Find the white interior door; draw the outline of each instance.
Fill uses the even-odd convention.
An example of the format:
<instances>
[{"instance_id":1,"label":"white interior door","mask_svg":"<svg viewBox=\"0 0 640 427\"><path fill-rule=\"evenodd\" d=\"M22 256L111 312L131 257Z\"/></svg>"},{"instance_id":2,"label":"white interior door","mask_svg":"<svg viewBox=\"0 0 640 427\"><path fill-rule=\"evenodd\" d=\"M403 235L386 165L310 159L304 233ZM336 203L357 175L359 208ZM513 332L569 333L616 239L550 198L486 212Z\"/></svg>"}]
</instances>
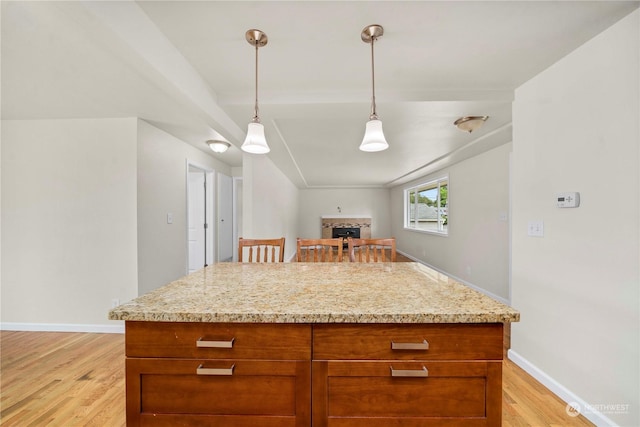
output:
<instances>
[{"instance_id":1,"label":"white interior door","mask_svg":"<svg viewBox=\"0 0 640 427\"><path fill-rule=\"evenodd\" d=\"M242 177L233 177L233 220L233 235L232 239L233 247L233 261L238 262L238 243L239 237L243 236L242 219L242 205L243 183Z\"/></svg>"},{"instance_id":2,"label":"white interior door","mask_svg":"<svg viewBox=\"0 0 640 427\"><path fill-rule=\"evenodd\" d=\"M206 263L205 252L206 254L206 243L205 212L206 206L205 202L206 186L205 188L206 176L205 171L190 167L188 175L188 272L190 273L198 270L204 267Z\"/></svg>"},{"instance_id":3,"label":"white interior door","mask_svg":"<svg viewBox=\"0 0 640 427\"><path fill-rule=\"evenodd\" d=\"M218 174L218 261L231 261L233 258L233 225L234 221L233 214L233 181L231 177L222 174Z\"/></svg>"}]
</instances>

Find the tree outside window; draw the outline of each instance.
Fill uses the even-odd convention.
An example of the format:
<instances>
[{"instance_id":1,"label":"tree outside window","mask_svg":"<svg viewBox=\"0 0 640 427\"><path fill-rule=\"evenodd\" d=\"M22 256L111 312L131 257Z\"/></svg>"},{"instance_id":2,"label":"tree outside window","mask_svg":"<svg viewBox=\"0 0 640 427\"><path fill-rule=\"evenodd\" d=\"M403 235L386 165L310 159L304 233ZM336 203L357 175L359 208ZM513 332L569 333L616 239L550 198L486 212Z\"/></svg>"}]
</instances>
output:
<instances>
[{"instance_id":1,"label":"tree outside window","mask_svg":"<svg viewBox=\"0 0 640 427\"><path fill-rule=\"evenodd\" d=\"M448 195L448 177L442 177L442 178L410 188L405 190L405 228L438 233L447 234L448 230Z\"/></svg>"}]
</instances>

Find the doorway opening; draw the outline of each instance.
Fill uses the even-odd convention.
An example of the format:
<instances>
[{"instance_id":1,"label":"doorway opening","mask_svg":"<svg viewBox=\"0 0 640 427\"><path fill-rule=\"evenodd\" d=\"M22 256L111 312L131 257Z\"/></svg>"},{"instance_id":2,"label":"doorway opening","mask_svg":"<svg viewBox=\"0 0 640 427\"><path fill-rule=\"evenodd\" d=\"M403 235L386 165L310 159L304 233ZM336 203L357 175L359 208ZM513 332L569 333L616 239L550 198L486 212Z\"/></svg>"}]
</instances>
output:
<instances>
[{"instance_id":1,"label":"doorway opening","mask_svg":"<svg viewBox=\"0 0 640 427\"><path fill-rule=\"evenodd\" d=\"M233 185L233 178L221 173L217 173L218 209L218 227L217 231L218 235L218 262L230 262L234 260L234 237L233 233L234 229L234 224L236 223L233 205L234 190Z\"/></svg>"},{"instance_id":2,"label":"doorway opening","mask_svg":"<svg viewBox=\"0 0 640 427\"><path fill-rule=\"evenodd\" d=\"M187 163L187 273L191 273L212 264L215 258L214 249L214 219L215 206L214 171L202 167L191 163Z\"/></svg>"}]
</instances>

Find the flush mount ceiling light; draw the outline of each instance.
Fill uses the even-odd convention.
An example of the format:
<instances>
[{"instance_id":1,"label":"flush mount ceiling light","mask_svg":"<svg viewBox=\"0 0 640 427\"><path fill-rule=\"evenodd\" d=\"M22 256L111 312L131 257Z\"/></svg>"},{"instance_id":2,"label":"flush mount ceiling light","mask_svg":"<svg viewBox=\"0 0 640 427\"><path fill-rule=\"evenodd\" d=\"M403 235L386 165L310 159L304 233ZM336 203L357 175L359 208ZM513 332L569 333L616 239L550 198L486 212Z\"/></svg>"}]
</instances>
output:
<instances>
[{"instance_id":1,"label":"flush mount ceiling light","mask_svg":"<svg viewBox=\"0 0 640 427\"><path fill-rule=\"evenodd\" d=\"M217 153L223 153L227 151L231 144L229 142L221 140L208 140L207 143L211 149L213 151Z\"/></svg>"},{"instance_id":2,"label":"flush mount ceiling light","mask_svg":"<svg viewBox=\"0 0 640 427\"><path fill-rule=\"evenodd\" d=\"M460 130L471 133L475 130L479 129L489 117L487 116L469 116L465 117L458 118L454 123Z\"/></svg>"},{"instance_id":3,"label":"flush mount ceiling light","mask_svg":"<svg viewBox=\"0 0 640 427\"><path fill-rule=\"evenodd\" d=\"M267 144L264 132L264 127L260 122L258 111L258 48L266 45L268 41L267 35L262 31L255 29L251 29L246 32L245 37L248 43L255 47L255 98L254 115L251 122L248 125L248 130L246 138L241 148L245 152L256 154L263 154L267 153L271 150Z\"/></svg>"},{"instance_id":4,"label":"flush mount ceiling light","mask_svg":"<svg viewBox=\"0 0 640 427\"><path fill-rule=\"evenodd\" d=\"M376 110L375 95L374 53L374 42L383 35L384 31L382 26L378 25L369 25L362 30L361 37L362 41L371 44L372 96L372 101L370 118L366 125L365 135L359 149L362 151L371 152L382 151L388 148L388 144L383 133L382 123L378 118Z\"/></svg>"}]
</instances>

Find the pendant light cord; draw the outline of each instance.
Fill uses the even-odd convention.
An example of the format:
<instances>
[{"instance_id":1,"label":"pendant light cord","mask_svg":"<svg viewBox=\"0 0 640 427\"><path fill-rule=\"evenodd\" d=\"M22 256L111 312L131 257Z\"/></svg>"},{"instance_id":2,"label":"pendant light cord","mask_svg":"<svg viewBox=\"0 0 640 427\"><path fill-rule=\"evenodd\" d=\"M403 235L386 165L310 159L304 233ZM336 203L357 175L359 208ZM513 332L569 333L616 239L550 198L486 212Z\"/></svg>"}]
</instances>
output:
<instances>
[{"instance_id":1,"label":"pendant light cord","mask_svg":"<svg viewBox=\"0 0 640 427\"><path fill-rule=\"evenodd\" d=\"M374 44L376 40L376 37L372 37L371 42L371 65L372 73L371 71L372 79L372 102L370 120L378 119L377 118L375 98L375 82L374 59Z\"/></svg>"},{"instance_id":2,"label":"pendant light cord","mask_svg":"<svg viewBox=\"0 0 640 427\"><path fill-rule=\"evenodd\" d=\"M255 98L254 115L252 119L252 121L256 123L260 123L259 115L258 98L258 41L256 41L255 44Z\"/></svg>"}]
</instances>

